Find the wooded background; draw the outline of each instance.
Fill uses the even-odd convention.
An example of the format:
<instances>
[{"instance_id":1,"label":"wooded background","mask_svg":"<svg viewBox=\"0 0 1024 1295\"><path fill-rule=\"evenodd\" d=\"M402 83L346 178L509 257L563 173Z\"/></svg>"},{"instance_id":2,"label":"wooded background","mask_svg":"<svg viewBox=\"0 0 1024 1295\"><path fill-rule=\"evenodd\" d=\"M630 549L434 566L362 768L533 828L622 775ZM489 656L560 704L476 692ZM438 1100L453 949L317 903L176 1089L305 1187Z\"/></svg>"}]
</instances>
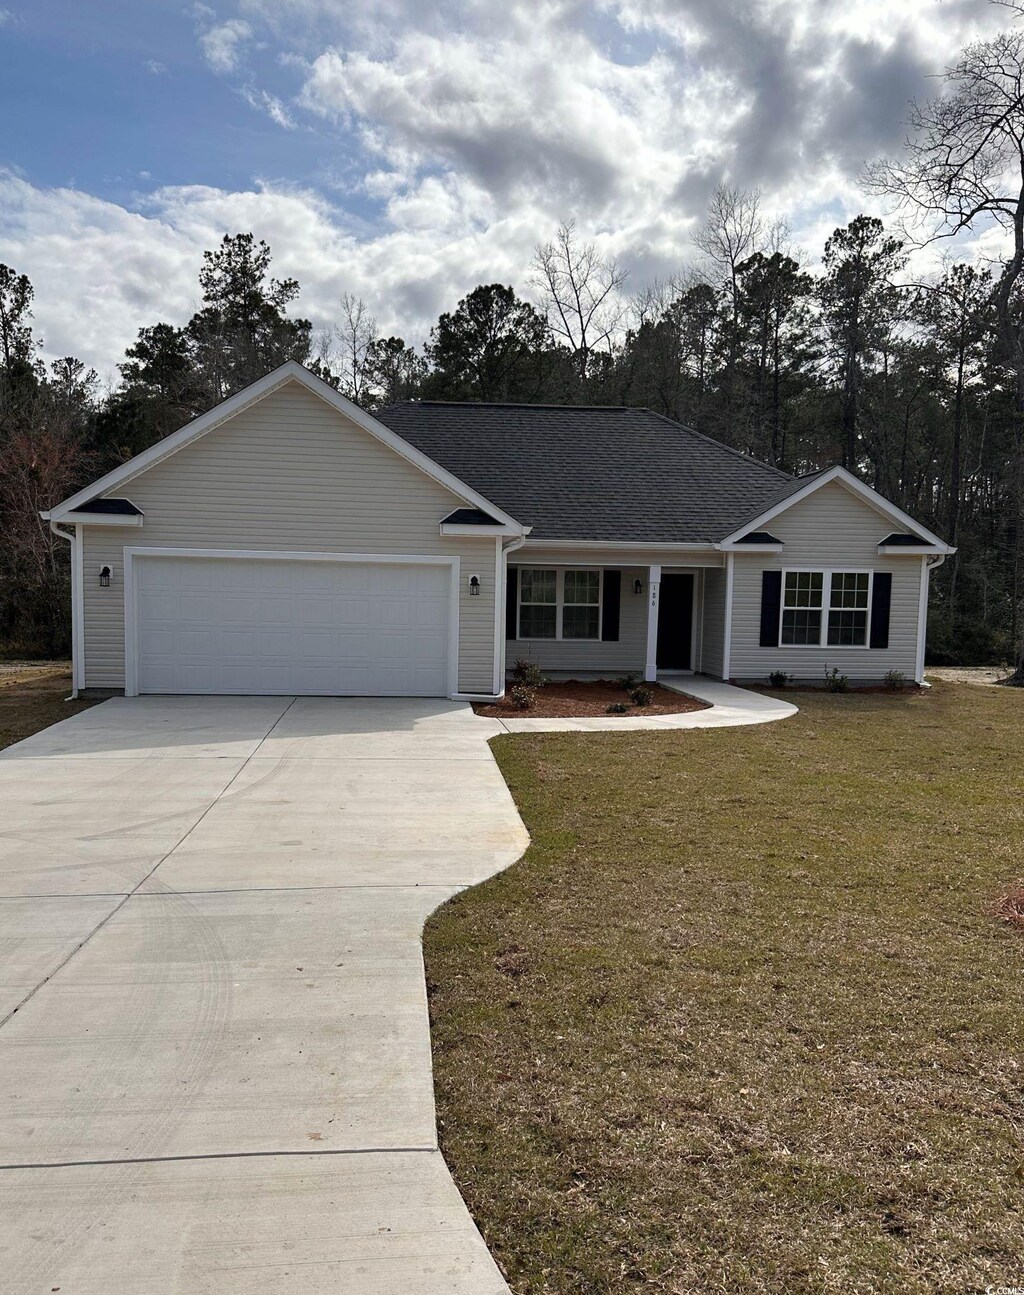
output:
<instances>
[{"instance_id":1,"label":"wooded background","mask_svg":"<svg viewBox=\"0 0 1024 1295\"><path fill-rule=\"evenodd\" d=\"M0 265L0 650L10 655L68 655L70 639L68 548L37 514L286 360L298 359L369 411L405 399L646 406L797 475L840 462L959 549L934 577L928 655L931 663L1015 663L1021 655L1024 518L1024 321L1019 282L1024 264L1024 44L1016 31L963 51L933 102L913 109L907 151L870 169L867 183L896 204L892 229L864 214L835 230L822 249L796 248L784 224L765 220L756 194L720 186L694 239L695 259L673 279L633 293L625 272L566 222L537 251L521 285L480 284L438 319L422 349L379 333L364 301L343 296L336 324L317 332L294 312L301 285L272 277L271 250L250 233L233 234L205 254L198 278L203 306L182 328L162 321L142 326L111 390L73 356L44 365L32 321L33 286L16 268ZM913 273L907 218L931 235L955 235L996 222L1007 232L1005 251L991 264L948 259L928 277Z\"/></svg>"}]
</instances>

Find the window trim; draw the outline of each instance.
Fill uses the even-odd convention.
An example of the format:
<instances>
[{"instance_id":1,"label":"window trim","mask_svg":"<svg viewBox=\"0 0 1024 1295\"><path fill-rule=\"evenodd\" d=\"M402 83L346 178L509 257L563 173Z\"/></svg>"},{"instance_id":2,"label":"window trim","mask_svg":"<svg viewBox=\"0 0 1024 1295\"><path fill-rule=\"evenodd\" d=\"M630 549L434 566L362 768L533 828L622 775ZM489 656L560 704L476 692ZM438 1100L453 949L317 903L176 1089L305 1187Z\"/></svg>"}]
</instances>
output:
<instances>
[{"instance_id":1,"label":"window trim","mask_svg":"<svg viewBox=\"0 0 1024 1295\"><path fill-rule=\"evenodd\" d=\"M554 637L541 637L525 636L521 634L522 584L520 575L517 582L519 591L516 616L517 641L542 644L557 642L578 643L601 643L601 628L603 623L604 601L604 567L578 565L526 564L516 564L517 573L524 570L539 571L554 571L556 578L556 597L554 605L556 609L555 626L556 632ZM566 571L594 573L598 575L597 632L594 637L571 636L567 638L563 635L564 589L564 578ZM575 607L595 607L593 603L569 605ZM552 606L552 604L531 604L526 606Z\"/></svg>"},{"instance_id":2,"label":"window trim","mask_svg":"<svg viewBox=\"0 0 1024 1295\"><path fill-rule=\"evenodd\" d=\"M782 569L782 580L778 629L778 648L802 650L853 651L870 651L874 569L837 567L823 568L787 567ZM864 644L829 644L827 640L829 615L832 610L862 610L849 608L831 607L832 576L848 574L868 576L865 636ZM818 641L800 644L783 642L782 634L784 614L788 610L819 610L786 606L786 582L788 574L822 574L822 593L821 618Z\"/></svg>"}]
</instances>

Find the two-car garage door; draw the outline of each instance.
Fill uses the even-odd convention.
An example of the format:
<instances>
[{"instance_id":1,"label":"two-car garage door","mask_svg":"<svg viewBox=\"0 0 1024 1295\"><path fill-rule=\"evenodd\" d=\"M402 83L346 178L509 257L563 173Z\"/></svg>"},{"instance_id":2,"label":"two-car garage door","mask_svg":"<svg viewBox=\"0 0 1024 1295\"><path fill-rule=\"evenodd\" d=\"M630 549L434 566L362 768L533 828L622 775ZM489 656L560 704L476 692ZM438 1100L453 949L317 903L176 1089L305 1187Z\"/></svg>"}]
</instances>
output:
<instances>
[{"instance_id":1,"label":"two-car garage door","mask_svg":"<svg viewBox=\"0 0 1024 1295\"><path fill-rule=\"evenodd\" d=\"M249 558L161 556L134 559L136 685L139 693L443 696L449 692L449 625L451 570L450 564Z\"/></svg>"}]
</instances>

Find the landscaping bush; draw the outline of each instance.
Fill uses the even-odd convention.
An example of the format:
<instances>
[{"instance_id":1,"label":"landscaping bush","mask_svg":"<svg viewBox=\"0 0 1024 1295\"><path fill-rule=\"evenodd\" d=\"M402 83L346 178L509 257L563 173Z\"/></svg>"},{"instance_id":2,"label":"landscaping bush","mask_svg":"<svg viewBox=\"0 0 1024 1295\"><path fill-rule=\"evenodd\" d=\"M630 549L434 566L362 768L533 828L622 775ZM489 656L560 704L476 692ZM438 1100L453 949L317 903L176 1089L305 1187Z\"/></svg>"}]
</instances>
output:
<instances>
[{"instance_id":1,"label":"landscaping bush","mask_svg":"<svg viewBox=\"0 0 1024 1295\"><path fill-rule=\"evenodd\" d=\"M649 705L653 699L653 692L651 688L644 683L638 683L629 690L629 696L634 705L641 707L645 707Z\"/></svg>"},{"instance_id":2,"label":"landscaping bush","mask_svg":"<svg viewBox=\"0 0 1024 1295\"><path fill-rule=\"evenodd\" d=\"M901 671L893 669L886 673L883 680L887 688L895 691L905 686L906 682L906 675Z\"/></svg>"},{"instance_id":3,"label":"landscaping bush","mask_svg":"<svg viewBox=\"0 0 1024 1295\"><path fill-rule=\"evenodd\" d=\"M519 658L514 663L511 674L513 683L523 688L535 690L544 686L544 677L538 665L526 658Z\"/></svg>"},{"instance_id":4,"label":"landscaping bush","mask_svg":"<svg viewBox=\"0 0 1024 1295\"><path fill-rule=\"evenodd\" d=\"M626 703L622 702L612 702L606 709L606 714L620 715L627 714L629 709Z\"/></svg>"},{"instance_id":5,"label":"landscaping bush","mask_svg":"<svg viewBox=\"0 0 1024 1295\"><path fill-rule=\"evenodd\" d=\"M630 692L637 684L641 682L641 676L639 672L632 671L625 674L617 681L625 691Z\"/></svg>"},{"instance_id":6,"label":"landscaping bush","mask_svg":"<svg viewBox=\"0 0 1024 1295\"><path fill-rule=\"evenodd\" d=\"M849 691L849 679L847 675L841 674L838 667L832 667L831 671L826 669L824 679L827 690L834 693L840 693Z\"/></svg>"},{"instance_id":7,"label":"landscaping bush","mask_svg":"<svg viewBox=\"0 0 1024 1295\"><path fill-rule=\"evenodd\" d=\"M515 684L509 689L508 696L511 705L518 710L526 710L532 708L535 702L536 689L520 684Z\"/></svg>"},{"instance_id":8,"label":"landscaping bush","mask_svg":"<svg viewBox=\"0 0 1024 1295\"><path fill-rule=\"evenodd\" d=\"M791 678L785 671L777 670L769 673L767 677L769 686L774 689L781 689L786 687Z\"/></svg>"}]
</instances>

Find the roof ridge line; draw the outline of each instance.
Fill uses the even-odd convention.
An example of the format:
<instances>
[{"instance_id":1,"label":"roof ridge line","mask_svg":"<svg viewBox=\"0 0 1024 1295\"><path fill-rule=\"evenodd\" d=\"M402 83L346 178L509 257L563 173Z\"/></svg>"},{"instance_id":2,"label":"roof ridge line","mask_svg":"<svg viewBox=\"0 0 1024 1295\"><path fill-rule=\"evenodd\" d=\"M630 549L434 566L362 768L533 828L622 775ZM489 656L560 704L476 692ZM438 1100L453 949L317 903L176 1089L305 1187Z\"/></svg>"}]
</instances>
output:
<instances>
[{"instance_id":1,"label":"roof ridge line","mask_svg":"<svg viewBox=\"0 0 1024 1295\"><path fill-rule=\"evenodd\" d=\"M407 406L417 407L428 406L451 406L463 408L511 408L592 411L598 410L612 412L654 412L645 407L618 405L598 405L592 404L578 405L551 403L544 402L540 403L519 401L467 401L420 399L393 402L382 409L387 410Z\"/></svg>"}]
</instances>

